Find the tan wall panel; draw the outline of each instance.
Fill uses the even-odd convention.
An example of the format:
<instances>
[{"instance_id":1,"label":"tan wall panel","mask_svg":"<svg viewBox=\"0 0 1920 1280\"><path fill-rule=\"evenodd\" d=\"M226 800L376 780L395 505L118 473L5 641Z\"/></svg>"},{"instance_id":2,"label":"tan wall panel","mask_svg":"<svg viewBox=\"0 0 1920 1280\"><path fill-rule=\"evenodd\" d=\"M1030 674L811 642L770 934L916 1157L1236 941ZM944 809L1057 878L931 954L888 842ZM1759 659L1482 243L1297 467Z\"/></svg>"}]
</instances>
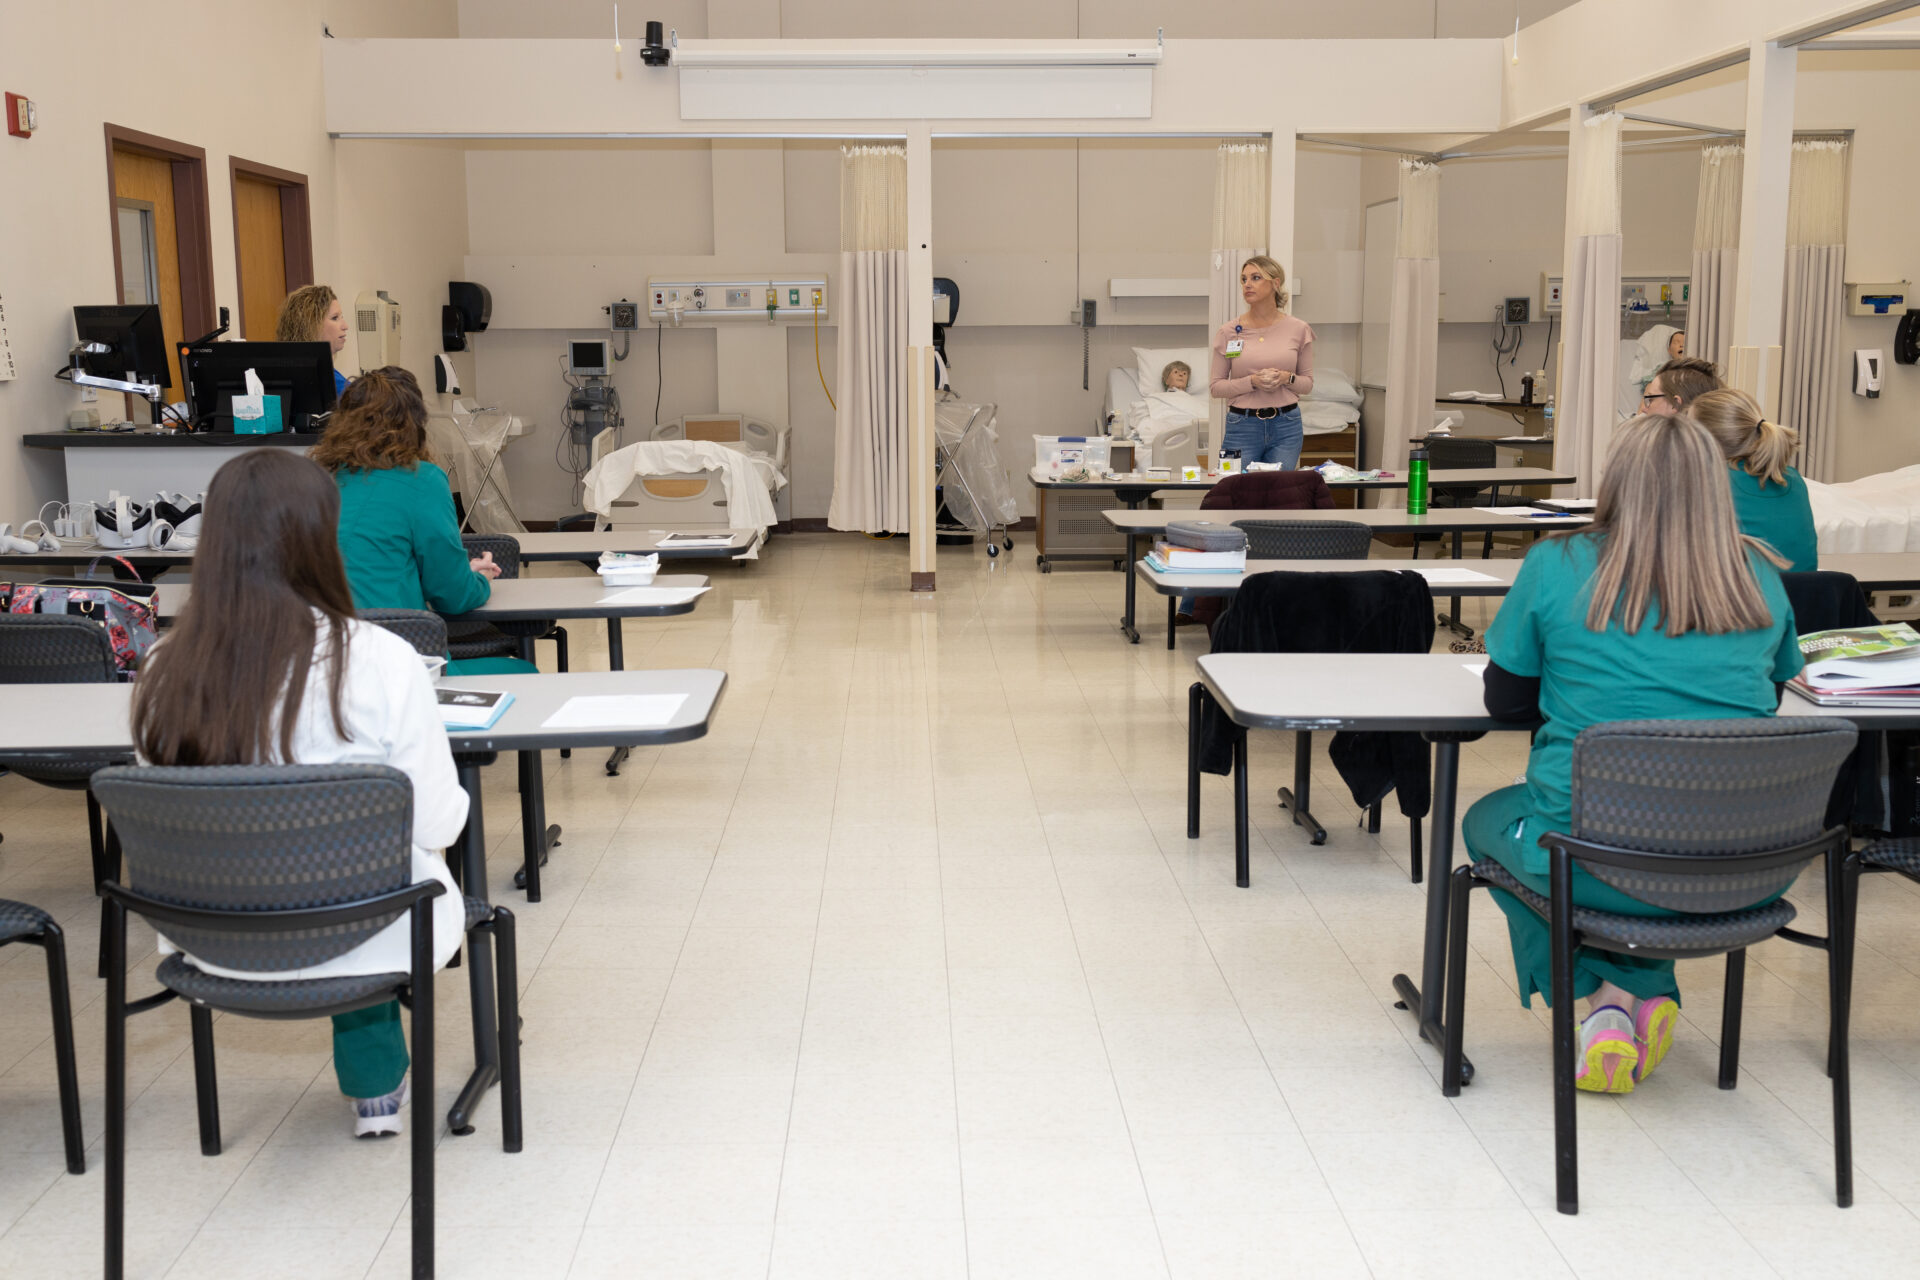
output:
<instances>
[{"instance_id":1,"label":"tan wall panel","mask_svg":"<svg viewBox=\"0 0 1920 1280\"><path fill-rule=\"evenodd\" d=\"M466 154L466 185L473 194L467 213L467 241L473 254L563 253L568 254L709 254L714 251L712 150L704 140L555 147L527 146L470 149Z\"/></svg>"}]
</instances>

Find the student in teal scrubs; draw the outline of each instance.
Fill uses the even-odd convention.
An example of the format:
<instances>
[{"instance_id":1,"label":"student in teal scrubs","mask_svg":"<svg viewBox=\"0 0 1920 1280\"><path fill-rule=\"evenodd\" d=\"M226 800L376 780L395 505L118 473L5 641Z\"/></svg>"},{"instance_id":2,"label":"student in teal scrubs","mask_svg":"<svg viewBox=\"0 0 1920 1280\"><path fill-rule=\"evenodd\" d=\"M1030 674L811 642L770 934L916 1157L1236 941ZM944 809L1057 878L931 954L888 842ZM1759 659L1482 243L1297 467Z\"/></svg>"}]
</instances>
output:
<instances>
[{"instance_id":1,"label":"student in teal scrubs","mask_svg":"<svg viewBox=\"0 0 1920 1280\"><path fill-rule=\"evenodd\" d=\"M1743 533L1767 543L1789 561L1788 572L1810 572L1818 569L1817 535L1806 482L1790 463L1800 443L1797 430L1763 418L1758 404L1744 391L1725 388L1699 397L1689 411L1715 439L1727 460L1736 518Z\"/></svg>"},{"instance_id":2,"label":"student in teal scrubs","mask_svg":"<svg viewBox=\"0 0 1920 1280\"><path fill-rule=\"evenodd\" d=\"M1463 818L1462 837L1473 859L1492 858L1541 895L1550 893L1548 852L1537 844L1542 835L1570 829L1572 741L1596 723L1634 719L1703 719L1772 716L1781 685L1803 666L1775 556L1736 527L1721 451L1705 429L1688 417L1642 415L1621 426L1607 460L1592 526L1533 547L1487 633L1486 704L1496 719L1545 720L1534 741L1524 784L1496 790L1475 803ZM1576 953L1573 991L1592 1002L1581 1029L1580 1089L1627 1093L1655 1067L1670 1047L1679 1004L1673 962L1583 948ZM1493 891L1508 920L1522 1000L1551 992L1549 925L1506 893ZM1575 903L1622 914L1657 916L1673 913L1636 901L1576 867L1572 884Z\"/></svg>"},{"instance_id":3,"label":"student in teal scrubs","mask_svg":"<svg viewBox=\"0 0 1920 1280\"><path fill-rule=\"evenodd\" d=\"M499 571L489 554L471 559L462 543L446 472L428 458L425 431L427 412L418 382L405 368L387 367L365 373L348 387L311 458L332 473L340 493L339 540L356 608L428 609L447 616L463 614L486 602ZM448 674L531 672L537 668L515 658L482 658L449 663Z\"/></svg>"}]
</instances>

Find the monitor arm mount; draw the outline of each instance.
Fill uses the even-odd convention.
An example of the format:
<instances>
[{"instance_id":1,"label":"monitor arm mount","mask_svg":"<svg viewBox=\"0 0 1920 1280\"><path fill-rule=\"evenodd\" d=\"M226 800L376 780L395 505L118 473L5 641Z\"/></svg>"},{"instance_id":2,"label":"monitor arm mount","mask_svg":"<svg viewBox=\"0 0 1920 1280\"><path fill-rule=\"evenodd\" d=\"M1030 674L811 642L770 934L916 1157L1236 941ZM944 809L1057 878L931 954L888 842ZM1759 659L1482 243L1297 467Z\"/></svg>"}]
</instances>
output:
<instances>
[{"instance_id":1,"label":"monitor arm mount","mask_svg":"<svg viewBox=\"0 0 1920 1280\"><path fill-rule=\"evenodd\" d=\"M86 372L82 363L82 356L109 353L112 349L104 344L93 342L79 342L69 352L69 380L75 385L118 391L140 396L149 400L153 408L153 421L157 424L162 421L162 407L165 388L158 384L100 377Z\"/></svg>"}]
</instances>

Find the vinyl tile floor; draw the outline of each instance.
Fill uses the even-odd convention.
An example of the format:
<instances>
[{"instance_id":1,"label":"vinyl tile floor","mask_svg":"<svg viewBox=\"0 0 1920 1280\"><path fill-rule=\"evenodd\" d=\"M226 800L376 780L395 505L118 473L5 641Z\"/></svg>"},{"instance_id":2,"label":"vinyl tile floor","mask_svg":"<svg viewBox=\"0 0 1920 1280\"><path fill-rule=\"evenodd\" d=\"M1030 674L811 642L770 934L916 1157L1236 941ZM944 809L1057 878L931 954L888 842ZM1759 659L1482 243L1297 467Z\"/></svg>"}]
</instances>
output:
<instances>
[{"instance_id":1,"label":"vinyl tile floor","mask_svg":"<svg viewBox=\"0 0 1920 1280\"><path fill-rule=\"evenodd\" d=\"M1693 1276L1895 1275L1920 1254L1920 899L1906 881L1877 877L1864 891L1854 1047L1858 1204L1833 1205L1823 957L1775 941L1751 956L1739 1089L1715 1088L1721 968L1685 965L1686 1021L1661 1073L1625 1099L1580 1097L1583 1212L1554 1212L1547 1020L1518 1006L1502 917L1482 898L1474 909L1467 1031L1480 1076L1456 1101L1439 1095L1437 1058L1394 1004L1391 975L1418 967L1425 892L1408 881L1405 819L1372 836L1320 752L1312 805L1330 836L1316 848L1271 799L1292 774L1289 735L1254 736L1253 887L1233 887L1228 782L1208 777L1202 837L1184 835L1184 713L1201 631L1164 650L1160 599L1143 596L1143 644L1117 634L1122 579L1102 564L1036 572L1030 535L995 562L978 547L940 550L937 594L909 594L904 543L815 534L777 539L758 563L711 566L714 589L690 617L625 625L629 666L724 668L730 683L708 738L638 753L612 778L599 751L544 759L551 819L566 827L536 906L510 887L520 845L512 770L487 771L492 894L518 911L526 1087L526 1150L503 1155L491 1096L472 1137L447 1136L442 1117L471 1059L464 973L441 975L436 1096L440 1275L456 1277L947 1277L1596 1276L1633 1265ZM406 1144L352 1141L324 1024L216 1019L225 1154L198 1154L187 1018L176 1004L135 1020L129 1058L129 1275L141 1277L401 1277L409 1270ZM90 1170L63 1172L41 953L0 948L0 1275L95 1275L101 1252L103 986L92 974L98 926L79 797L0 778L0 894L49 908L67 930ZM1525 735L1495 733L1463 749L1462 805L1523 771ZM604 629L570 625L575 667L605 667ZM131 989L153 989L152 933L134 928ZM1809 928L1824 927L1818 881L1794 892ZM1494 602L1468 600L1467 620L1484 626Z\"/></svg>"}]
</instances>

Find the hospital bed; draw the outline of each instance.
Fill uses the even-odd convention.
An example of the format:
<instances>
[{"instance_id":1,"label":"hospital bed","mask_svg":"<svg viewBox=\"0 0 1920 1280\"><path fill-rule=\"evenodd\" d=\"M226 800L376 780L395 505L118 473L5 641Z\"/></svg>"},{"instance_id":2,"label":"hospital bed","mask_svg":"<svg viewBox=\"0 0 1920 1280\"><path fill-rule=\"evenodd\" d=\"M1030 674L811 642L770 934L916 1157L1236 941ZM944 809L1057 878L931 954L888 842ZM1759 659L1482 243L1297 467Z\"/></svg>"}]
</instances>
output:
<instances>
[{"instance_id":1,"label":"hospital bed","mask_svg":"<svg viewBox=\"0 0 1920 1280\"><path fill-rule=\"evenodd\" d=\"M1306 439L1300 465L1307 468L1330 460L1358 468L1362 451L1361 395L1347 374L1337 369L1315 370L1315 391L1300 401ZM1137 366L1110 368L1100 422L1106 432L1117 433L1114 424L1125 424L1129 408L1146 400ZM1151 466L1176 465L1191 460L1200 447L1206 425L1202 421L1197 428L1184 429L1190 434L1172 436L1182 428L1165 426L1153 441ZM1195 370L1196 386L1204 382L1208 366L1182 355ZM1157 371L1147 388L1157 389ZM1171 461L1161 461L1163 451Z\"/></svg>"},{"instance_id":2,"label":"hospital bed","mask_svg":"<svg viewBox=\"0 0 1920 1280\"><path fill-rule=\"evenodd\" d=\"M740 527L731 520L723 473L716 468L690 472L639 472L598 524L598 528L693 529L704 527ZM790 488L787 481L791 429L737 414L702 413L655 425L645 437L652 442L691 441L712 443L747 454L755 474L766 486L779 522L790 520ZM605 456L624 446L614 431L607 431L594 438L590 460L597 466Z\"/></svg>"}]
</instances>

